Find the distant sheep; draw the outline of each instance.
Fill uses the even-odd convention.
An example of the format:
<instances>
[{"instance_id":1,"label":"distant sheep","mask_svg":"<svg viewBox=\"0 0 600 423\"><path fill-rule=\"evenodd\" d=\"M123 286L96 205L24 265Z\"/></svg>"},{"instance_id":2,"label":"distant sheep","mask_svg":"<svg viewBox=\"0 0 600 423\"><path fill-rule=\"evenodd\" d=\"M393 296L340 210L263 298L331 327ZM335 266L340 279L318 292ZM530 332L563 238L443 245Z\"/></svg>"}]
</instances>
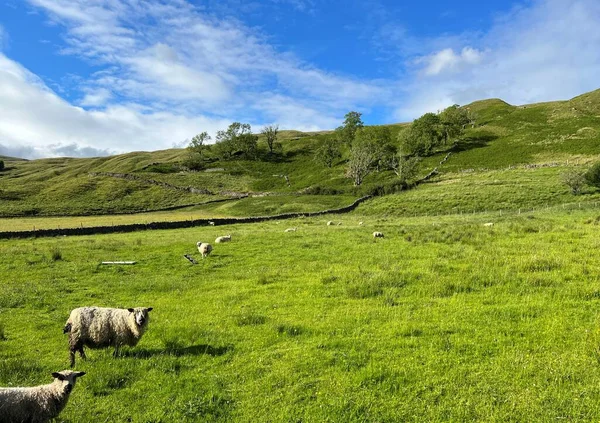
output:
<instances>
[{"instance_id":1,"label":"distant sheep","mask_svg":"<svg viewBox=\"0 0 600 423\"><path fill-rule=\"evenodd\" d=\"M114 356L118 355L119 347L124 346L136 346L147 328L149 320L148 314L153 308L138 307L126 309L91 307L82 307L72 310L63 330L64 333L69 333L70 364L72 368L75 364L75 353L79 352L82 359L86 358L84 346L94 349L110 347L115 347Z\"/></svg>"},{"instance_id":2,"label":"distant sheep","mask_svg":"<svg viewBox=\"0 0 600 423\"><path fill-rule=\"evenodd\" d=\"M360 226L364 225L363 224L363 222L361 221L357 224Z\"/></svg>"},{"instance_id":3,"label":"distant sheep","mask_svg":"<svg viewBox=\"0 0 600 423\"><path fill-rule=\"evenodd\" d=\"M208 224L212 226L216 225L214 224L216 223L212 221L208 221Z\"/></svg>"},{"instance_id":4,"label":"distant sheep","mask_svg":"<svg viewBox=\"0 0 600 423\"><path fill-rule=\"evenodd\" d=\"M373 233L373 237L374 239L379 238L384 238L384 234L381 232L376 232L378 231L374 232Z\"/></svg>"},{"instance_id":5,"label":"distant sheep","mask_svg":"<svg viewBox=\"0 0 600 423\"><path fill-rule=\"evenodd\" d=\"M483 226L487 227L491 227L495 224L492 222L487 222L489 223L484 223Z\"/></svg>"},{"instance_id":6,"label":"distant sheep","mask_svg":"<svg viewBox=\"0 0 600 423\"><path fill-rule=\"evenodd\" d=\"M52 373L54 380L51 384L29 387L0 388L0 422L28 422L45 423L57 417L67 404L71 392L78 378L86 374L83 372L74 372L70 370L62 370L64 371Z\"/></svg>"},{"instance_id":7,"label":"distant sheep","mask_svg":"<svg viewBox=\"0 0 600 423\"><path fill-rule=\"evenodd\" d=\"M333 221L328 221L327 224L327 226L331 226L335 224L334 223Z\"/></svg>"},{"instance_id":8,"label":"distant sheep","mask_svg":"<svg viewBox=\"0 0 600 423\"><path fill-rule=\"evenodd\" d=\"M342 222L338 222L337 226L338 224L338 226L342 225Z\"/></svg>"},{"instance_id":9,"label":"distant sheep","mask_svg":"<svg viewBox=\"0 0 600 423\"><path fill-rule=\"evenodd\" d=\"M231 235L225 235L227 236L222 236L215 239L215 243L219 243L230 242L231 240Z\"/></svg>"},{"instance_id":10,"label":"distant sheep","mask_svg":"<svg viewBox=\"0 0 600 423\"><path fill-rule=\"evenodd\" d=\"M283 232L295 232L297 231L297 227L293 227L295 228L288 228Z\"/></svg>"},{"instance_id":11,"label":"distant sheep","mask_svg":"<svg viewBox=\"0 0 600 423\"><path fill-rule=\"evenodd\" d=\"M212 245L208 244L209 243L197 242L197 246L198 250L201 254L203 258L206 258L210 254L213 249Z\"/></svg>"}]
</instances>

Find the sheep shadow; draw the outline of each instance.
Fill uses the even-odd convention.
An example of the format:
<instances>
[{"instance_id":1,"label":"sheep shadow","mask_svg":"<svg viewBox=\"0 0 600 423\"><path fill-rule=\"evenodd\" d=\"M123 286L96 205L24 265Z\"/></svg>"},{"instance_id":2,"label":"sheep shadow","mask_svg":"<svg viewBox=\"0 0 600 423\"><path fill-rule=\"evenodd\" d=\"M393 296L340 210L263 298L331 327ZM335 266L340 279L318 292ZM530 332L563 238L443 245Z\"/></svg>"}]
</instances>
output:
<instances>
[{"instance_id":1,"label":"sheep shadow","mask_svg":"<svg viewBox=\"0 0 600 423\"><path fill-rule=\"evenodd\" d=\"M215 357L224 355L228 352L233 350L233 345L217 346L217 347L205 344L199 344L186 347L171 347L163 349L151 348L147 348L131 349L120 353L119 356L125 358L132 358L145 359L157 356L173 356L178 357L190 355L196 356L207 355Z\"/></svg>"}]
</instances>

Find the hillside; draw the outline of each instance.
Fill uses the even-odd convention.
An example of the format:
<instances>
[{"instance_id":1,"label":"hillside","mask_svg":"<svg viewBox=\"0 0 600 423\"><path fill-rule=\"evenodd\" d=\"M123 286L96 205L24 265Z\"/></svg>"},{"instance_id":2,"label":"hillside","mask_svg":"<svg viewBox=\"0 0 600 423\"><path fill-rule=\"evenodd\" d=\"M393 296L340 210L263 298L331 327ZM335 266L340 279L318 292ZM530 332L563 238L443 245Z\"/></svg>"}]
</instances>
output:
<instances>
[{"instance_id":1,"label":"hillside","mask_svg":"<svg viewBox=\"0 0 600 423\"><path fill-rule=\"evenodd\" d=\"M301 194L321 194L296 198L297 210L311 211L326 205L343 205L353 198L395 181L393 172L373 172L358 189L344 175L347 153L329 169L313 160L315 149L326 139L333 136L331 132L305 133L298 131L282 131L280 138L283 148L280 154L270 157L262 140L263 160L216 161L209 163L207 171L196 172L182 171L179 165L186 155L186 149L172 149L153 152L137 152L108 157L84 159L62 158L12 162L8 169L0 173L0 216L71 215L128 213L189 206L219 215L270 214L283 210L294 211L294 207L284 207L291 197ZM476 115L476 126L468 129L435 179L413 190L378 199L364 206L368 212L401 215L425 213L451 213L460 210L509 209L532 205L550 205L575 200L560 180L560 175L567 167L586 166L600 157L600 89L568 100L520 106L514 106L498 99L478 101L466 106ZM422 174L437 166L445 151L422 160ZM212 204L214 200L230 199L246 193L252 197L235 204L231 202ZM589 189L578 201L595 199L599 196ZM389 125L394 134L404 130L404 125ZM130 179L116 178L111 173L134 175ZM186 187L196 188L200 193L189 191ZM289 186L283 176L289 177Z\"/></svg>"}]
</instances>

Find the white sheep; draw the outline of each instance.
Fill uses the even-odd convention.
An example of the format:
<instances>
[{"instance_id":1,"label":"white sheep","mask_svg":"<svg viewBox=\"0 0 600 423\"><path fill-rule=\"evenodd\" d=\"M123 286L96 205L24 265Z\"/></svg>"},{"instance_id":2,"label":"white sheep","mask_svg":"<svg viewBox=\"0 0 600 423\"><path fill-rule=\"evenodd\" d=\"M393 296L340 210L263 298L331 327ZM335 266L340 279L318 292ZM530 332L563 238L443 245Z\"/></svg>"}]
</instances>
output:
<instances>
[{"instance_id":1,"label":"white sheep","mask_svg":"<svg viewBox=\"0 0 600 423\"><path fill-rule=\"evenodd\" d=\"M384 238L384 234L381 232L375 231L377 232L373 232L373 237L374 239L379 238Z\"/></svg>"},{"instance_id":2,"label":"white sheep","mask_svg":"<svg viewBox=\"0 0 600 423\"><path fill-rule=\"evenodd\" d=\"M216 225L214 224L216 223L212 221L208 221L208 224L212 226Z\"/></svg>"},{"instance_id":3,"label":"white sheep","mask_svg":"<svg viewBox=\"0 0 600 423\"><path fill-rule=\"evenodd\" d=\"M197 244L198 251L201 253L203 258L207 257L211 252L213 249L212 245L210 244L199 241Z\"/></svg>"},{"instance_id":4,"label":"white sheep","mask_svg":"<svg viewBox=\"0 0 600 423\"><path fill-rule=\"evenodd\" d=\"M338 222L337 226L338 224L338 226L342 225L342 222Z\"/></svg>"},{"instance_id":5,"label":"white sheep","mask_svg":"<svg viewBox=\"0 0 600 423\"><path fill-rule=\"evenodd\" d=\"M287 228L284 232L288 233L289 232L295 232L297 231L297 227L292 227L294 228Z\"/></svg>"},{"instance_id":6,"label":"white sheep","mask_svg":"<svg viewBox=\"0 0 600 423\"><path fill-rule=\"evenodd\" d=\"M363 224L363 222L361 221L357 224L360 226L364 225Z\"/></svg>"},{"instance_id":7,"label":"white sheep","mask_svg":"<svg viewBox=\"0 0 600 423\"><path fill-rule=\"evenodd\" d=\"M328 221L327 224L327 226L331 226L335 224L334 223L333 221Z\"/></svg>"},{"instance_id":8,"label":"white sheep","mask_svg":"<svg viewBox=\"0 0 600 423\"><path fill-rule=\"evenodd\" d=\"M138 307L126 309L93 307L83 307L72 310L63 330L63 333L69 333L70 363L72 368L75 364L75 353L79 352L82 359L86 359L84 348L86 346L93 349L111 347L115 348L113 355L117 357L120 346L136 346L147 329L149 318L148 314L153 308Z\"/></svg>"},{"instance_id":9,"label":"white sheep","mask_svg":"<svg viewBox=\"0 0 600 423\"><path fill-rule=\"evenodd\" d=\"M486 227L491 227L495 224L492 222L487 222L489 223L484 223L483 226Z\"/></svg>"},{"instance_id":10,"label":"white sheep","mask_svg":"<svg viewBox=\"0 0 600 423\"><path fill-rule=\"evenodd\" d=\"M71 392L78 378L86 374L83 372L74 372L70 370L51 373L55 379L52 383L33 387L0 388L0 422L27 422L46 423L58 416L67 404Z\"/></svg>"},{"instance_id":11,"label":"white sheep","mask_svg":"<svg viewBox=\"0 0 600 423\"><path fill-rule=\"evenodd\" d=\"M215 243L219 243L230 242L231 240L231 234L225 236L221 236L215 239Z\"/></svg>"}]
</instances>

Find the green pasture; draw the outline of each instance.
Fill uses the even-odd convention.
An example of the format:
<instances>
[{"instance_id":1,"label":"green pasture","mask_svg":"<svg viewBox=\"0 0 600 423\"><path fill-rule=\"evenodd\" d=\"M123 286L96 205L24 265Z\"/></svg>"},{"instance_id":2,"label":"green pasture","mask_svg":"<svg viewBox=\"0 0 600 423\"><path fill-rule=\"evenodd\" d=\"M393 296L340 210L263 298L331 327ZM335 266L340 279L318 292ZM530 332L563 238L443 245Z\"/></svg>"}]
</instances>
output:
<instances>
[{"instance_id":1,"label":"green pasture","mask_svg":"<svg viewBox=\"0 0 600 423\"><path fill-rule=\"evenodd\" d=\"M113 359L110 350L89 350L88 361L78 361L76 368L89 373L77 384L59 422L150 422L251 422L544 421L597 421L600 417L600 257L594 253L600 246L598 210L537 212L529 214L388 218L366 215L369 206L361 206L356 212L342 216L256 224L110 235L0 241L0 268L4 277L0 289L0 386L34 385L50 382L50 373L68 367L67 339L61 330L72 308L85 305L123 307L152 306L150 327L138 346ZM200 259L194 244L231 232L233 242L217 245L209 259ZM137 260L134 266L101 266L102 260ZM181 256L194 254L201 263L192 265ZM384 231L385 239L373 242L371 232ZM326 220L342 221L341 226L326 226ZM284 228L299 227L296 233L284 233Z\"/></svg>"}]
</instances>

